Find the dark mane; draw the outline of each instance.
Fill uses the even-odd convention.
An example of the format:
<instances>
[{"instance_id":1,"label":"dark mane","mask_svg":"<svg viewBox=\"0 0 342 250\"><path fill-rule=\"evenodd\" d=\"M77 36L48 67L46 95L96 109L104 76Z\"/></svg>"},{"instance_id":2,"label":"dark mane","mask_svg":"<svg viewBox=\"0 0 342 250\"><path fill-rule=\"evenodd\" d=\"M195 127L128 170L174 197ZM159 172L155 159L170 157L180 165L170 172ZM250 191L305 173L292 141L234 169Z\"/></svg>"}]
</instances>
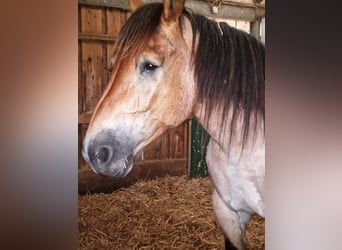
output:
<instances>
[{"instance_id":1,"label":"dark mane","mask_svg":"<svg viewBox=\"0 0 342 250\"><path fill-rule=\"evenodd\" d=\"M247 141L248 137L252 131L256 130L258 125L263 125L265 117L265 109L264 105L265 95L264 56L264 45L252 36L244 32L231 27L225 23L217 23L206 18L200 15L194 14L187 10L184 10L183 15L190 20L194 37L199 36L198 50L194 52L193 61L195 68L195 78L197 81L197 96L199 102L205 103L205 113L206 122L209 122L210 116L217 107L223 108L223 116L221 122L222 127L229 121L230 126L230 141L235 134L236 123L242 116L243 122L241 134L242 138L242 147ZM126 56L137 53L139 49L143 46L148 38L155 32L158 27L163 8L161 3L151 3L143 6L133 13L127 21L120 32L114 50L114 56L115 60L119 60ZM227 121L226 113L232 112L231 120Z\"/></svg>"},{"instance_id":2,"label":"dark mane","mask_svg":"<svg viewBox=\"0 0 342 250\"><path fill-rule=\"evenodd\" d=\"M199 101L205 103L205 108L206 122L209 122L210 116L217 107L224 109L221 122L221 126L225 126L227 119L226 115L230 110L232 114L231 120L228 121L230 126L230 143L235 133L236 123L239 118L243 118L242 131L242 146L243 148L251 131L255 131L258 125L263 125L265 117L265 95L264 56L264 45L251 35L247 33L232 27L222 22L218 24L201 15L193 14L189 11L185 11L185 16L190 20L194 34L199 36L198 47L194 60L195 72L195 77L197 80L197 94Z\"/></svg>"}]
</instances>

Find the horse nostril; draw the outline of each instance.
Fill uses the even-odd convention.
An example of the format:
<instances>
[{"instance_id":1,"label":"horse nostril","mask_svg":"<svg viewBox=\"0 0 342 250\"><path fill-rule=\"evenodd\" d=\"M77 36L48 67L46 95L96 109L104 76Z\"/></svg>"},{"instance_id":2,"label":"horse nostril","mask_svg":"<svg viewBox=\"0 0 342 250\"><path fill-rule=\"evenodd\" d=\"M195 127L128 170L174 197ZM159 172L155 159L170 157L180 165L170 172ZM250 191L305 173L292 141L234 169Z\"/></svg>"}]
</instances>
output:
<instances>
[{"instance_id":1,"label":"horse nostril","mask_svg":"<svg viewBox=\"0 0 342 250\"><path fill-rule=\"evenodd\" d=\"M95 156L98 164L106 163L111 159L112 153L112 149L110 147L106 146L99 148L98 152L95 153Z\"/></svg>"}]
</instances>

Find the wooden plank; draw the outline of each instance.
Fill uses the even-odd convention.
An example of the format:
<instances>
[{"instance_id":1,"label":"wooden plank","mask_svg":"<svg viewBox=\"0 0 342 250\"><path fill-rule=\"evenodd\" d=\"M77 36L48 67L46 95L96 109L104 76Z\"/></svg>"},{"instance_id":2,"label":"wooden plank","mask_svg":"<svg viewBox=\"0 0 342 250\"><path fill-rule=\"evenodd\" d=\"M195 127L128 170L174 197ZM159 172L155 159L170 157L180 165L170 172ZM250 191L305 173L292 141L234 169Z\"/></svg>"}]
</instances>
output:
<instances>
[{"instance_id":1,"label":"wooden plank","mask_svg":"<svg viewBox=\"0 0 342 250\"><path fill-rule=\"evenodd\" d=\"M80 114L84 112L85 94L84 82L82 76L82 45L80 41L78 44L78 114Z\"/></svg>"},{"instance_id":2,"label":"wooden plank","mask_svg":"<svg viewBox=\"0 0 342 250\"><path fill-rule=\"evenodd\" d=\"M79 40L90 41L102 41L115 42L117 38L117 36L115 36L107 34L89 33L80 33L78 34L78 38Z\"/></svg>"},{"instance_id":3,"label":"wooden plank","mask_svg":"<svg viewBox=\"0 0 342 250\"><path fill-rule=\"evenodd\" d=\"M107 14L106 9L108 8L102 7L101 9L101 13L102 19L101 17L102 25L102 34L107 34L107 28L108 30L107 23Z\"/></svg>"},{"instance_id":4,"label":"wooden plank","mask_svg":"<svg viewBox=\"0 0 342 250\"><path fill-rule=\"evenodd\" d=\"M128 12L126 11L121 11L120 13L120 17L121 27L125 24L128 18L128 14L127 16Z\"/></svg>"},{"instance_id":5,"label":"wooden plank","mask_svg":"<svg viewBox=\"0 0 342 250\"><path fill-rule=\"evenodd\" d=\"M224 1L220 8L217 14L212 13L211 5L206 1L190 0L185 1L185 6L190 9L196 13L201 14L208 17L219 18L226 18L242 20L251 21L259 20L260 18L265 17L265 6L259 4L241 3L237 3L226 1ZM109 7L117 8L125 10L129 10L130 8L127 0L117 0L113 1L107 0L79 0L78 3L82 5L102 6ZM143 0L144 3L161 2L161 0Z\"/></svg>"},{"instance_id":6,"label":"wooden plank","mask_svg":"<svg viewBox=\"0 0 342 250\"><path fill-rule=\"evenodd\" d=\"M104 64L108 61L107 48L107 46L104 42L102 45L102 58L103 58L102 62L103 66L102 73L102 86L101 93L103 94L108 84L109 78L110 76L107 68Z\"/></svg>"},{"instance_id":7,"label":"wooden plank","mask_svg":"<svg viewBox=\"0 0 342 250\"><path fill-rule=\"evenodd\" d=\"M112 59L113 55L113 51L114 43L108 43L106 44L107 56L106 67L108 76L108 80L110 78L111 72L113 66Z\"/></svg>"},{"instance_id":8,"label":"wooden plank","mask_svg":"<svg viewBox=\"0 0 342 250\"><path fill-rule=\"evenodd\" d=\"M143 149L143 159L146 160L160 159L160 155L161 141L161 136L157 138Z\"/></svg>"},{"instance_id":9,"label":"wooden plank","mask_svg":"<svg viewBox=\"0 0 342 250\"><path fill-rule=\"evenodd\" d=\"M101 8L94 8L81 6L81 32L88 33L101 33L102 31L102 17Z\"/></svg>"},{"instance_id":10,"label":"wooden plank","mask_svg":"<svg viewBox=\"0 0 342 250\"><path fill-rule=\"evenodd\" d=\"M108 83L109 75L107 70L106 63L108 60L107 50L107 46L106 42L102 42L102 62L103 66L102 73L102 87L101 92L103 93ZM106 8L102 7L104 8L101 8L102 22L102 33L105 34L106 34L108 30L107 21L107 15Z\"/></svg>"},{"instance_id":11,"label":"wooden plank","mask_svg":"<svg viewBox=\"0 0 342 250\"><path fill-rule=\"evenodd\" d=\"M122 178L108 177L104 177L96 174L88 167L82 169L78 171L78 193L81 194L89 193L108 192L108 193L119 188L124 187L131 185L139 180L144 179L144 180L153 179L157 177L172 176L179 176L187 174L187 161L186 157L181 159L157 160L143 161L138 164L135 164L131 172L126 177Z\"/></svg>"},{"instance_id":12,"label":"wooden plank","mask_svg":"<svg viewBox=\"0 0 342 250\"><path fill-rule=\"evenodd\" d=\"M183 124L175 128L170 131L170 142L169 146L170 150L170 158L181 158L186 156L186 152L184 151L185 145L184 147L185 141L187 138L184 134L184 126Z\"/></svg>"},{"instance_id":13,"label":"wooden plank","mask_svg":"<svg viewBox=\"0 0 342 250\"><path fill-rule=\"evenodd\" d=\"M106 10L107 20L107 26L108 30L107 31L108 35L110 35L116 37L118 34L120 30L126 21L127 20L127 16L126 11L121 10L117 9L108 9ZM113 43L111 44L107 44L107 52L108 58L106 62L107 62L107 69L111 69L112 67L112 62L111 60L113 52Z\"/></svg>"},{"instance_id":14,"label":"wooden plank","mask_svg":"<svg viewBox=\"0 0 342 250\"><path fill-rule=\"evenodd\" d=\"M103 61L102 44L97 42L82 42L82 76L85 86L85 105L84 112L92 112L94 109L102 93L103 74L102 73L104 69L103 65ZM101 8L93 8L81 6L81 31L85 33L93 33L100 34L102 31L102 15Z\"/></svg>"},{"instance_id":15,"label":"wooden plank","mask_svg":"<svg viewBox=\"0 0 342 250\"><path fill-rule=\"evenodd\" d=\"M95 108L96 105L102 94L102 83L103 81L101 72L104 70L102 58L102 43L88 43L84 42L82 45L82 54L83 58L82 63L82 73L84 78L85 84L85 92L86 96L85 103L85 112L92 112Z\"/></svg>"},{"instance_id":16,"label":"wooden plank","mask_svg":"<svg viewBox=\"0 0 342 250\"><path fill-rule=\"evenodd\" d=\"M78 115L78 124L88 124L90 121L92 114L93 113L89 113L89 112L87 113L83 113Z\"/></svg>"},{"instance_id":17,"label":"wooden plank","mask_svg":"<svg viewBox=\"0 0 342 250\"><path fill-rule=\"evenodd\" d=\"M78 169L82 169L83 167L83 158L81 152L80 154L82 147L83 138L82 131L82 125L79 124L78 127L78 147L79 151L78 156Z\"/></svg>"},{"instance_id":18,"label":"wooden plank","mask_svg":"<svg viewBox=\"0 0 342 250\"><path fill-rule=\"evenodd\" d=\"M85 96L84 87L84 82L82 78L82 44L79 40L78 45L78 114L83 113L84 111L84 100ZM78 26L79 32L81 29L81 10L79 7L78 12Z\"/></svg>"},{"instance_id":19,"label":"wooden plank","mask_svg":"<svg viewBox=\"0 0 342 250\"><path fill-rule=\"evenodd\" d=\"M188 156L188 122L185 122L179 126L175 128L170 130L166 133L160 138L160 144L159 155L158 155L161 159L166 158L172 159L183 158L187 158Z\"/></svg>"},{"instance_id":20,"label":"wooden plank","mask_svg":"<svg viewBox=\"0 0 342 250\"><path fill-rule=\"evenodd\" d=\"M172 130L169 130L165 132L160 136L143 149L143 160L148 160L163 159L167 159L171 158L169 152L169 142L170 134Z\"/></svg>"},{"instance_id":21,"label":"wooden plank","mask_svg":"<svg viewBox=\"0 0 342 250\"><path fill-rule=\"evenodd\" d=\"M169 145L170 135L170 131L168 131L162 135L160 139L160 159L166 159L170 158L169 151Z\"/></svg>"},{"instance_id":22,"label":"wooden plank","mask_svg":"<svg viewBox=\"0 0 342 250\"><path fill-rule=\"evenodd\" d=\"M88 128L88 125L86 124L79 124L79 156L79 169L89 168L85 160L83 159L82 154L82 145L86 132Z\"/></svg>"},{"instance_id":23,"label":"wooden plank","mask_svg":"<svg viewBox=\"0 0 342 250\"><path fill-rule=\"evenodd\" d=\"M108 9L106 10L107 20L107 28L108 26L107 34L117 36L121 28L124 24L126 20L125 11L117 9Z\"/></svg>"},{"instance_id":24,"label":"wooden plank","mask_svg":"<svg viewBox=\"0 0 342 250\"><path fill-rule=\"evenodd\" d=\"M183 147L184 157L187 157L188 159L189 153L189 149L188 151L189 147L189 121L186 121L183 125L183 134L184 132L183 137L184 143Z\"/></svg>"},{"instance_id":25,"label":"wooden plank","mask_svg":"<svg viewBox=\"0 0 342 250\"><path fill-rule=\"evenodd\" d=\"M128 0L114 0L116 1L108 0L78 0L78 3L82 5L98 6L107 7L119 8L120 9L127 10L131 9L129 7Z\"/></svg>"}]
</instances>

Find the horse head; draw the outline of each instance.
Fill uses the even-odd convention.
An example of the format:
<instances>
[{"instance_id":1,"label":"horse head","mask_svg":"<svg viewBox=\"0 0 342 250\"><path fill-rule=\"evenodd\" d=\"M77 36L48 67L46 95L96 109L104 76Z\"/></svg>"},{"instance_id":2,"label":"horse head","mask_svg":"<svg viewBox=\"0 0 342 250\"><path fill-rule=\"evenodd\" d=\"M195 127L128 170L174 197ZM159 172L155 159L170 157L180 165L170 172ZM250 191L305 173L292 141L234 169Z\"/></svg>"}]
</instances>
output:
<instances>
[{"instance_id":1,"label":"horse head","mask_svg":"<svg viewBox=\"0 0 342 250\"><path fill-rule=\"evenodd\" d=\"M107 87L103 95L100 99L93 113L83 144L83 156L95 172L104 175L121 177L127 175L132 168L134 155L145 146L170 128L175 127L191 117L195 100L193 75L191 64L192 38L191 25L182 16L184 5L184 0L165 0L163 5L156 3L144 6L140 0L130 0L131 7L134 11L120 32L116 43L113 55L113 70Z\"/></svg>"}]
</instances>

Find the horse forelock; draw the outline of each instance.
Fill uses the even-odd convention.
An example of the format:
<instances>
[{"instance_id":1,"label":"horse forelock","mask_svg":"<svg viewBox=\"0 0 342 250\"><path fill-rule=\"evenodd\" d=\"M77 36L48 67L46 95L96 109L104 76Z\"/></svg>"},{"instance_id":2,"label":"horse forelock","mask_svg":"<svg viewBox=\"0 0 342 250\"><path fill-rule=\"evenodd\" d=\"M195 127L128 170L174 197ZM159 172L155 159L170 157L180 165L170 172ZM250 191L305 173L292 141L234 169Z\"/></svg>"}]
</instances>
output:
<instances>
[{"instance_id":1,"label":"horse forelock","mask_svg":"<svg viewBox=\"0 0 342 250\"><path fill-rule=\"evenodd\" d=\"M120 31L116 42L115 42L112 55L115 62L117 62L124 58L129 56L133 56L139 53L146 45L149 40L156 31L161 22L161 18L163 10L163 3L151 3L142 6L133 12ZM179 27L181 32L183 32L182 27L182 18L180 18Z\"/></svg>"},{"instance_id":2,"label":"horse forelock","mask_svg":"<svg viewBox=\"0 0 342 250\"><path fill-rule=\"evenodd\" d=\"M113 57L115 62L117 62L128 56L133 56L139 53L146 44L148 40L153 34L157 30L162 12L162 3L152 3L143 6L132 13L132 14L122 28L119 33L118 38L114 46L113 53Z\"/></svg>"}]
</instances>

